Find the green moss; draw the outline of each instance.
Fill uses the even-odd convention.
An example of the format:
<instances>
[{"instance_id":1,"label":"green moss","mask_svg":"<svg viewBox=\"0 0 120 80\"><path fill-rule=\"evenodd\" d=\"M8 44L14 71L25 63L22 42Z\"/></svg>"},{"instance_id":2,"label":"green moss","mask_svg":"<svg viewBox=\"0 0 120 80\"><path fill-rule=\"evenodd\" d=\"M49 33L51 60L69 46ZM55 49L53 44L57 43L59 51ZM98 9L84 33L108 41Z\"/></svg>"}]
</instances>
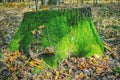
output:
<instances>
[{"instance_id":1,"label":"green moss","mask_svg":"<svg viewBox=\"0 0 120 80\"><path fill-rule=\"evenodd\" d=\"M57 66L57 62L65 59L66 58L72 53L73 56L82 57L80 56L90 57L94 55L96 55L101 56L104 50L100 39L94 25L92 21L91 14L91 9L89 8L71 8L73 9L55 10L45 11L35 12L25 13L24 18L19 27L18 31L13 39L9 45L10 46L9 48L13 51L20 49L22 49L28 52L28 46L34 42L32 41L35 41L34 35L32 33L33 30L38 30L38 27L42 25L45 25L45 28L42 29L42 36L38 37L40 38L40 46L41 44L44 48L46 47L53 46L55 49L55 56L45 55L42 56L44 61L48 64L52 66L52 67L56 67Z\"/></svg>"}]
</instances>

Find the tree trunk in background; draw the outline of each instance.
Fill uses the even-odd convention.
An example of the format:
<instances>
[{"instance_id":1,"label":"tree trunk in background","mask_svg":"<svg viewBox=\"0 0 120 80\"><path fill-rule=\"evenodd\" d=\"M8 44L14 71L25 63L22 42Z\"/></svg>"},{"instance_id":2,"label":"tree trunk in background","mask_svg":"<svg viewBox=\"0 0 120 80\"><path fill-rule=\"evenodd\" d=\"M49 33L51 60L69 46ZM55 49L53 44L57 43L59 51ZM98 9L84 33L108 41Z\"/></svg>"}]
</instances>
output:
<instances>
[{"instance_id":1,"label":"tree trunk in background","mask_svg":"<svg viewBox=\"0 0 120 80\"><path fill-rule=\"evenodd\" d=\"M84 0L81 0L81 4L83 5L84 4Z\"/></svg>"},{"instance_id":2,"label":"tree trunk in background","mask_svg":"<svg viewBox=\"0 0 120 80\"><path fill-rule=\"evenodd\" d=\"M61 0L49 0L48 3L48 4L53 5L59 5Z\"/></svg>"},{"instance_id":3,"label":"tree trunk in background","mask_svg":"<svg viewBox=\"0 0 120 80\"><path fill-rule=\"evenodd\" d=\"M89 1L91 0L87 0L87 4L89 4Z\"/></svg>"},{"instance_id":4,"label":"tree trunk in background","mask_svg":"<svg viewBox=\"0 0 120 80\"><path fill-rule=\"evenodd\" d=\"M36 11L40 11L39 10L40 5L39 7L39 1L37 0L35 0L36 10Z\"/></svg>"},{"instance_id":5,"label":"tree trunk in background","mask_svg":"<svg viewBox=\"0 0 120 80\"><path fill-rule=\"evenodd\" d=\"M32 3L31 5L32 1L33 0L29 0L29 8L33 7L32 6Z\"/></svg>"},{"instance_id":6,"label":"tree trunk in background","mask_svg":"<svg viewBox=\"0 0 120 80\"><path fill-rule=\"evenodd\" d=\"M5 3L9 1L7 0L2 0L1 2Z\"/></svg>"},{"instance_id":7,"label":"tree trunk in background","mask_svg":"<svg viewBox=\"0 0 120 80\"><path fill-rule=\"evenodd\" d=\"M118 0L118 4L120 7L120 0Z\"/></svg>"},{"instance_id":8,"label":"tree trunk in background","mask_svg":"<svg viewBox=\"0 0 120 80\"><path fill-rule=\"evenodd\" d=\"M48 4L53 5L57 4L56 3L56 0L49 0L48 3Z\"/></svg>"},{"instance_id":9,"label":"tree trunk in background","mask_svg":"<svg viewBox=\"0 0 120 80\"><path fill-rule=\"evenodd\" d=\"M42 0L42 5L47 6L48 5L48 1L50 0Z\"/></svg>"},{"instance_id":10,"label":"tree trunk in background","mask_svg":"<svg viewBox=\"0 0 120 80\"><path fill-rule=\"evenodd\" d=\"M77 5L79 5L79 0L77 0Z\"/></svg>"},{"instance_id":11,"label":"tree trunk in background","mask_svg":"<svg viewBox=\"0 0 120 80\"><path fill-rule=\"evenodd\" d=\"M98 0L93 0L93 4L94 6L98 5Z\"/></svg>"},{"instance_id":12,"label":"tree trunk in background","mask_svg":"<svg viewBox=\"0 0 120 80\"><path fill-rule=\"evenodd\" d=\"M113 0L110 0L110 4L113 4Z\"/></svg>"},{"instance_id":13,"label":"tree trunk in background","mask_svg":"<svg viewBox=\"0 0 120 80\"><path fill-rule=\"evenodd\" d=\"M56 0L56 4L57 6L60 5L60 0Z\"/></svg>"}]
</instances>

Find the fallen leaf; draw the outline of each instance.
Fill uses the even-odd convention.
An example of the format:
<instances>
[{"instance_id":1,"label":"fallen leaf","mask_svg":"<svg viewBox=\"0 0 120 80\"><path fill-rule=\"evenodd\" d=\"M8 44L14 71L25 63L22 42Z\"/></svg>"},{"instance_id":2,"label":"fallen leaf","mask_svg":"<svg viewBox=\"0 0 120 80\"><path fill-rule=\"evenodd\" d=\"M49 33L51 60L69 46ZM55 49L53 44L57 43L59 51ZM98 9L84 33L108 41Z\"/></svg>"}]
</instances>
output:
<instances>
[{"instance_id":1,"label":"fallen leaf","mask_svg":"<svg viewBox=\"0 0 120 80\"><path fill-rule=\"evenodd\" d=\"M75 80L79 80L80 75L79 77L79 75L75 75Z\"/></svg>"},{"instance_id":2,"label":"fallen leaf","mask_svg":"<svg viewBox=\"0 0 120 80\"><path fill-rule=\"evenodd\" d=\"M69 74L73 73L72 72L72 69L69 69Z\"/></svg>"},{"instance_id":3,"label":"fallen leaf","mask_svg":"<svg viewBox=\"0 0 120 80\"><path fill-rule=\"evenodd\" d=\"M86 73L85 75L82 71L80 74L80 78L85 78L86 77Z\"/></svg>"},{"instance_id":4,"label":"fallen leaf","mask_svg":"<svg viewBox=\"0 0 120 80\"><path fill-rule=\"evenodd\" d=\"M35 61L30 61L30 65L32 66L36 66L37 65L33 62Z\"/></svg>"},{"instance_id":5,"label":"fallen leaf","mask_svg":"<svg viewBox=\"0 0 120 80\"><path fill-rule=\"evenodd\" d=\"M42 69L45 67L42 65L38 66L35 67Z\"/></svg>"},{"instance_id":6,"label":"fallen leaf","mask_svg":"<svg viewBox=\"0 0 120 80\"><path fill-rule=\"evenodd\" d=\"M96 69L96 73L101 73L103 69L104 68L101 68L97 67Z\"/></svg>"},{"instance_id":7,"label":"fallen leaf","mask_svg":"<svg viewBox=\"0 0 120 80\"><path fill-rule=\"evenodd\" d=\"M54 48L52 47L47 47L44 49L44 53L47 54L54 54Z\"/></svg>"},{"instance_id":8,"label":"fallen leaf","mask_svg":"<svg viewBox=\"0 0 120 80\"><path fill-rule=\"evenodd\" d=\"M20 55L21 53L18 51L17 50L14 54L16 55Z\"/></svg>"},{"instance_id":9,"label":"fallen leaf","mask_svg":"<svg viewBox=\"0 0 120 80\"><path fill-rule=\"evenodd\" d=\"M56 72L55 76L55 80L57 80L59 76L59 72L58 71L54 71Z\"/></svg>"},{"instance_id":10,"label":"fallen leaf","mask_svg":"<svg viewBox=\"0 0 120 80\"><path fill-rule=\"evenodd\" d=\"M44 26L46 25L43 25L39 26L39 28L40 30L46 27Z\"/></svg>"},{"instance_id":11,"label":"fallen leaf","mask_svg":"<svg viewBox=\"0 0 120 80\"><path fill-rule=\"evenodd\" d=\"M112 53L111 55L114 59L115 57L116 59L117 55L116 53Z\"/></svg>"},{"instance_id":12,"label":"fallen leaf","mask_svg":"<svg viewBox=\"0 0 120 80\"><path fill-rule=\"evenodd\" d=\"M111 58L107 55L106 56L105 55L103 59L108 60Z\"/></svg>"},{"instance_id":13,"label":"fallen leaf","mask_svg":"<svg viewBox=\"0 0 120 80\"><path fill-rule=\"evenodd\" d=\"M34 30L33 29L32 34L35 34L37 32Z\"/></svg>"},{"instance_id":14,"label":"fallen leaf","mask_svg":"<svg viewBox=\"0 0 120 80\"><path fill-rule=\"evenodd\" d=\"M45 72L47 77L49 77L50 76L48 71Z\"/></svg>"},{"instance_id":15,"label":"fallen leaf","mask_svg":"<svg viewBox=\"0 0 120 80\"><path fill-rule=\"evenodd\" d=\"M98 65L98 62L94 59L92 60L93 64Z\"/></svg>"}]
</instances>

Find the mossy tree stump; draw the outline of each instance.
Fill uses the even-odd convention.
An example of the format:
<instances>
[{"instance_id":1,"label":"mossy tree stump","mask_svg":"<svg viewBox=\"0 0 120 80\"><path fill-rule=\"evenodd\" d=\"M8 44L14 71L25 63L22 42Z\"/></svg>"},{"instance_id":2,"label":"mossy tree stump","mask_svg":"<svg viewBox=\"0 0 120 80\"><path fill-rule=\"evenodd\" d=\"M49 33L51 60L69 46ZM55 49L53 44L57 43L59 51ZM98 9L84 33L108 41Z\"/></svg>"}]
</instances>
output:
<instances>
[{"instance_id":1,"label":"mossy tree stump","mask_svg":"<svg viewBox=\"0 0 120 80\"><path fill-rule=\"evenodd\" d=\"M30 44L35 41L34 34L33 36L32 31L37 30L40 28L38 27L43 25L46 27L41 30L42 31L42 35L39 38L40 43L38 43L44 47L44 48L53 46L55 50L55 55L51 56L46 55L42 56L44 61L48 64L52 66L52 67L56 67L57 66L57 62L63 60L68 57L68 56L71 52L73 56L80 57L84 56L85 57L90 57L95 55L100 56L101 56L104 50L102 44L95 27L92 20L91 10L89 7L83 8L76 8L57 10L50 10L35 12L28 12L24 14L24 18L22 21L16 34L12 40L9 45L10 50L14 51L17 50L21 49L21 48L27 52Z\"/></svg>"}]
</instances>

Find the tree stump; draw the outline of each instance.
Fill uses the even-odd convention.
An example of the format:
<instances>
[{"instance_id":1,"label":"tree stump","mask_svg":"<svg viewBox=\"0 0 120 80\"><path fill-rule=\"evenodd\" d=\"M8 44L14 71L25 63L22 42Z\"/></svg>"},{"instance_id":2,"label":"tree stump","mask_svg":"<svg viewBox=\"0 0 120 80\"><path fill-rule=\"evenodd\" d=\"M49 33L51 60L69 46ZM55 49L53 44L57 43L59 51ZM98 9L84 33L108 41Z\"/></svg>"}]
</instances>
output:
<instances>
[{"instance_id":1,"label":"tree stump","mask_svg":"<svg viewBox=\"0 0 120 80\"><path fill-rule=\"evenodd\" d=\"M102 55L104 50L99 36L94 25L92 20L91 9L90 7L86 7L82 8L69 8L58 10L48 10L36 12L28 12L24 14L24 18L22 21L16 34L12 40L9 45L10 50L14 51L17 50L21 49L21 48L26 51L26 55L30 44L35 41L34 34L35 32L39 31L41 32L41 36L39 36L39 44L43 46L44 48L49 47L53 47L54 49L54 55L47 55L47 54L42 56L43 60L48 64L53 67L55 67L57 66L57 62L63 60L69 56L70 55L78 57L82 57L82 56L86 57L90 57L95 55L100 56Z\"/></svg>"}]
</instances>

